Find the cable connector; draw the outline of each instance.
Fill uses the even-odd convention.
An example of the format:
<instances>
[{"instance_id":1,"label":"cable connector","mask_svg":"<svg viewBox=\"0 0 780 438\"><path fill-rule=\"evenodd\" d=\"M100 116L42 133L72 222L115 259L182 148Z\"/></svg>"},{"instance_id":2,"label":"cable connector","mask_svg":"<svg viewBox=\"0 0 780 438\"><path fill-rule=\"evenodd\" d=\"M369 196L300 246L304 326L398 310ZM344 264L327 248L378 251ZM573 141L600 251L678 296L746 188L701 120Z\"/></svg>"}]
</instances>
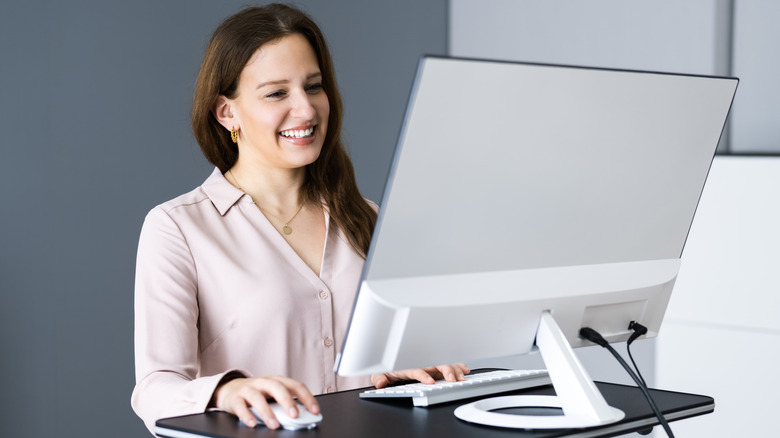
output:
<instances>
[{"instance_id":1,"label":"cable connector","mask_svg":"<svg viewBox=\"0 0 780 438\"><path fill-rule=\"evenodd\" d=\"M635 331L631 334L627 341L628 346L629 345L640 336L644 335L649 331L646 327L634 321L631 321L628 326L628 329Z\"/></svg>"},{"instance_id":2,"label":"cable connector","mask_svg":"<svg viewBox=\"0 0 780 438\"><path fill-rule=\"evenodd\" d=\"M609 345L607 341L603 338L603 336L593 329L589 327L584 327L580 329L579 335L583 338L594 343L599 345L605 348Z\"/></svg>"}]
</instances>

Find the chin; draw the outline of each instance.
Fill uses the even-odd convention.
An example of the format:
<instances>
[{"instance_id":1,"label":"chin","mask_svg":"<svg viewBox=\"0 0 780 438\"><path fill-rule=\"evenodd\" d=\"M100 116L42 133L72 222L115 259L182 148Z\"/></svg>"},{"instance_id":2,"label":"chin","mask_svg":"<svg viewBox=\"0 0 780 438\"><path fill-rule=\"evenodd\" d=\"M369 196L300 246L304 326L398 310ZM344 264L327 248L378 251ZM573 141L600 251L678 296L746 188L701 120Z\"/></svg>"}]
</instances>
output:
<instances>
[{"instance_id":1,"label":"chin","mask_svg":"<svg viewBox=\"0 0 780 438\"><path fill-rule=\"evenodd\" d=\"M316 153L310 154L305 154L305 156L301 156L293 157L289 160L293 168L300 168L305 167L317 161L320 155L320 150L318 149Z\"/></svg>"}]
</instances>

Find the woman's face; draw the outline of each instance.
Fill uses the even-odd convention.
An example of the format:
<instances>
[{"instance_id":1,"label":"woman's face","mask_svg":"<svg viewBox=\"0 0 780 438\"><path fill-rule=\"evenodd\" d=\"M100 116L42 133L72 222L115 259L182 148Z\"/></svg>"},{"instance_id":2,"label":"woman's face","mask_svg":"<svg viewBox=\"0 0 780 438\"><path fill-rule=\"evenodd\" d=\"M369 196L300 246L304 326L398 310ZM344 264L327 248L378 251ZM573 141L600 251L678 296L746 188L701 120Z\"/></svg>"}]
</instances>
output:
<instances>
[{"instance_id":1,"label":"woman's face","mask_svg":"<svg viewBox=\"0 0 780 438\"><path fill-rule=\"evenodd\" d=\"M322 85L322 77L316 55L307 40L301 34L293 34L262 46L258 49L243 70L239 78L237 98L229 101L230 110L238 123L239 135L238 144L240 161L250 160L264 167L292 169L306 166L318 158L326 136L329 111L329 101Z\"/></svg>"}]
</instances>

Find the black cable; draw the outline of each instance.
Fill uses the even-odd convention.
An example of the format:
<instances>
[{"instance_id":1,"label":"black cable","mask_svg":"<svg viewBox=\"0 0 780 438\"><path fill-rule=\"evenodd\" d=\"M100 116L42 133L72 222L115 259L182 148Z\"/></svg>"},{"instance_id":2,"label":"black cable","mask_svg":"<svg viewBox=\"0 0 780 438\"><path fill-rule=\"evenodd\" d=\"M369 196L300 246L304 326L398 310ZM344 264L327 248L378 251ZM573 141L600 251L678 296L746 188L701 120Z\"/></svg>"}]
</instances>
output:
<instances>
[{"instance_id":1,"label":"black cable","mask_svg":"<svg viewBox=\"0 0 780 438\"><path fill-rule=\"evenodd\" d=\"M637 375L641 381L644 386L647 386L646 382L641 373L634 359L630 349L630 347L627 343L626 349L629 357L633 365L635 371Z\"/></svg>"},{"instance_id":2,"label":"black cable","mask_svg":"<svg viewBox=\"0 0 780 438\"><path fill-rule=\"evenodd\" d=\"M666 432L669 438L675 438L664 416L657 407L648 390L648 389L625 361L598 332L588 327L580 329L580 336L605 348L614 356L629 374L646 397L651 408Z\"/></svg>"},{"instance_id":3,"label":"black cable","mask_svg":"<svg viewBox=\"0 0 780 438\"><path fill-rule=\"evenodd\" d=\"M631 343L635 340L640 336L645 335L648 331L646 327L634 321L631 321L628 328L634 331L634 332L629 338L627 342L626 349L629 357L633 365L634 369L638 376L641 380L644 385L647 386L646 382L637 364L632 355L630 348Z\"/></svg>"}]
</instances>

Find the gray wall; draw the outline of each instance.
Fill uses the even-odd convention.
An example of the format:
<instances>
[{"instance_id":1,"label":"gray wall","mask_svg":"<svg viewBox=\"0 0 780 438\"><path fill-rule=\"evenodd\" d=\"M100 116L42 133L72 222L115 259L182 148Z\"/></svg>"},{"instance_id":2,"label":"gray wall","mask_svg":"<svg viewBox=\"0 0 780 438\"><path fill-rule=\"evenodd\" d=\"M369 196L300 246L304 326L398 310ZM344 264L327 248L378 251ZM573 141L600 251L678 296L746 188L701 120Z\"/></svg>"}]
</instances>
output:
<instances>
[{"instance_id":1,"label":"gray wall","mask_svg":"<svg viewBox=\"0 0 780 438\"><path fill-rule=\"evenodd\" d=\"M730 0L734 2L733 11L733 62L732 73L741 79L731 118L732 140L732 153L751 153L780 155L780 106L776 105L780 97L780 59L777 55L777 48L780 43L780 3L775 0Z\"/></svg>"},{"instance_id":2,"label":"gray wall","mask_svg":"<svg viewBox=\"0 0 780 438\"><path fill-rule=\"evenodd\" d=\"M780 2L772 0L663 0L636 2L617 0L543 0L450 0L449 50L452 56L490 57L523 61L569 64L740 77L740 82L727 128L718 152L737 154L780 154L780 80L780 57L775 55L780 38Z\"/></svg>"},{"instance_id":3,"label":"gray wall","mask_svg":"<svg viewBox=\"0 0 780 438\"><path fill-rule=\"evenodd\" d=\"M492 0L488 3L478 0L451 0L449 44L450 54L454 56L487 57L520 61L712 75L729 75L731 71L731 19L730 0L666 0L635 2L619 0L592 0L585 2L574 0ZM725 134L719 146L719 152L729 151L729 135Z\"/></svg>"},{"instance_id":4,"label":"gray wall","mask_svg":"<svg viewBox=\"0 0 780 438\"><path fill-rule=\"evenodd\" d=\"M4 1L0 9L0 200L0 389L0 436L145 436L145 429L130 408L129 399L133 384L132 296L136 242L144 215L152 206L198 186L211 170L191 136L188 107L205 43L218 22L250 2L245 1L153 0ZM419 54L446 54L447 28L447 0L376 2L353 0L299 2L321 25L331 45L346 106L345 132L364 195L379 201Z\"/></svg>"}]
</instances>

